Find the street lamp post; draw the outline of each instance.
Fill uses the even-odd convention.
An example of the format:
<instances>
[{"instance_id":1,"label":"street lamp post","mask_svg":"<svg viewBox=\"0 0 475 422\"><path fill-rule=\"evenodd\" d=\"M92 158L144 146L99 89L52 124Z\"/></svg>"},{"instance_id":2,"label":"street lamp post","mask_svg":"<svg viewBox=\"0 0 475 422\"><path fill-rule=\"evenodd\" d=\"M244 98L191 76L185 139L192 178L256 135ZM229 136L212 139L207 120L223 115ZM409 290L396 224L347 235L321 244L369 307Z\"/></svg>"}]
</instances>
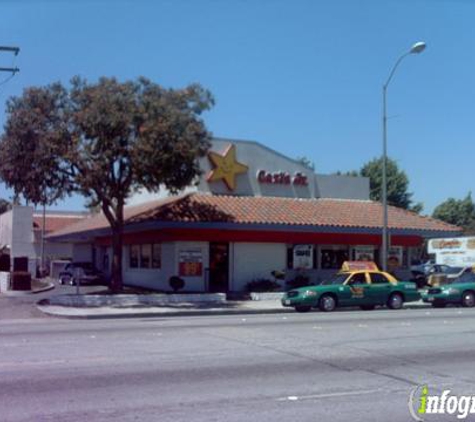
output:
<instances>
[{"instance_id":1,"label":"street lamp post","mask_svg":"<svg viewBox=\"0 0 475 422\"><path fill-rule=\"evenodd\" d=\"M387 88L396 70L403 59L411 54L419 54L426 48L426 44L423 42L418 42L413 45L409 51L400 56L394 65L385 84L383 86L383 148L382 183L382 194L383 216L382 245L382 256L381 258L383 271L387 271L388 245L388 215L387 192Z\"/></svg>"}]
</instances>

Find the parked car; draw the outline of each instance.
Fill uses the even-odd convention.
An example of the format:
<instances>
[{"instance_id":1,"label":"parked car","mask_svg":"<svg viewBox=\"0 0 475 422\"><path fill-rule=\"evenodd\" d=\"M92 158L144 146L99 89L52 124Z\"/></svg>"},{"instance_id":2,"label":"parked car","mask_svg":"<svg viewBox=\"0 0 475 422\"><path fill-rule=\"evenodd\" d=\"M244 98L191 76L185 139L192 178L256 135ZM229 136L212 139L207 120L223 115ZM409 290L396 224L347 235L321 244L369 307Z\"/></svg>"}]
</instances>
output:
<instances>
[{"instance_id":1,"label":"parked car","mask_svg":"<svg viewBox=\"0 0 475 422\"><path fill-rule=\"evenodd\" d=\"M412 265L410 267L411 272L414 274L422 274L427 275L430 268L435 264L433 260L428 260L424 262L417 260L418 261L413 261Z\"/></svg>"},{"instance_id":2,"label":"parked car","mask_svg":"<svg viewBox=\"0 0 475 422\"><path fill-rule=\"evenodd\" d=\"M439 286L431 286L426 292L422 293L422 298L424 302L431 303L433 307L444 307L448 304L460 304L465 307L471 307L475 306L475 273L472 271L466 270L456 278L452 279L447 279L447 283Z\"/></svg>"},{"instance_id":3,"label":"parked car","mask_svg":"<svg viewBox=\"0 0 475 422\"><path fill-rule=\"evenodd\" d=\"M428 262L418 266L411 266L411 271L413 275L413 281L417 283L418 288L422 288L430 284L430 279L434 276L444 275L448 278L456 278L464 271L464 267L453 267L448 265L442 264L435 264Z\"/></svg>"},{"instance_id":4,"label":"parked car","mask_svg":"<svg viewBox=\"0 0 475 422\"><path fill-rule=\"evenodd\" d=\"M414 282L404 281L397 281L391 274L374 269L367 270L341 271L332 278L316 286L308 286L291 290L282 297L282 305L288 307L294 307L297 312L306 312L314 308L318 308L323 311L328 312L332 311L338 307L351 306L358 306L365 310L370 310L379 305L385 305L392 309L400 309L404 302L416 301L421 298Z\"/></svg>"},{"instance_id":5,"label":"parked car","mask_svg":"<svg viewBox=\"0 0 475 422\"><path fill-rule=\"evenodd\" d=\"M64 284L75 285L79 282L80 285L87 284L93 285L102 284L106 284L106 278L104 274L93 266L93 264L89 262L73 262L66 265L64 269L59 274L58 279L58 283L62 285Z\"/></svg>"},{"instance_id":6,"label":"parked car","mask_svg":"<svg viewBox=\"0 0 475 422\"><path fill-rule=\"evenodd\" d=\"M415 266L411 267L411 271L415 274L419 273L428 276L432 274L444 274L451 275L459 273L464 267L455 267L443 264L435 264L427 263L420 266Z\"/></svg>"}]
</instances>

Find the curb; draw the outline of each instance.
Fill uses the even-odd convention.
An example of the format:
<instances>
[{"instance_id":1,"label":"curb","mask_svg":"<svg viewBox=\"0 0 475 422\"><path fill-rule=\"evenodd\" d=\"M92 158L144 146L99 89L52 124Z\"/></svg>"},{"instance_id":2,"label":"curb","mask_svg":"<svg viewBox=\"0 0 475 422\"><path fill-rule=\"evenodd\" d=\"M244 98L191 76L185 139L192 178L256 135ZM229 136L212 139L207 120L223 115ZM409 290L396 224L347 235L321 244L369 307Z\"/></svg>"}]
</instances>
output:
<instances>
[{"instance_id":1,"label":"curb","mask_svg":"<svg viewBox=\"0 0 475 422\"><path fill-rule=\"evenodd\" d=\"M94 314L72 315L63 314L55 312L51 312L47 310L48 306L37 305L37 309L51 317L69 319L87 319L91 320L98 319L120 319L143 318L149 318L153 317L157 318L180 317L211 316L242 315L265 314L274 314L291 313L296 312L292 309L285 308L279 309L271 309L265 310L255 309L220 310L214 311L197 310L169 312L146 312L140 313L128 312L113 314Z\"/></svg>"},{"instance_id":2,"label":"curb","mask_svg":"<svg viewBox=\"0 0 475 422\"><path fill-rule=\"evenodd\" d=\"M290 308L250 309L231 309L213 310L198 310L176 311L167 312L153 311L140 313L134 312L128 312L109 314L89 314L75 315L65 314L58 312L52 312L48 310L49 305L44 305L36 304L37 308L42 312L52 317L68 319L120 319L143 318L149 318L153 317L157 318L180 317L212 316L241 315L276 314L295 313L294 309ZM430 304L421 303L419 304L405 305L403 309L433 309ZM73 308L67 307L70 309L88 309L86 308Z\"/></svg>"}]
</instances>

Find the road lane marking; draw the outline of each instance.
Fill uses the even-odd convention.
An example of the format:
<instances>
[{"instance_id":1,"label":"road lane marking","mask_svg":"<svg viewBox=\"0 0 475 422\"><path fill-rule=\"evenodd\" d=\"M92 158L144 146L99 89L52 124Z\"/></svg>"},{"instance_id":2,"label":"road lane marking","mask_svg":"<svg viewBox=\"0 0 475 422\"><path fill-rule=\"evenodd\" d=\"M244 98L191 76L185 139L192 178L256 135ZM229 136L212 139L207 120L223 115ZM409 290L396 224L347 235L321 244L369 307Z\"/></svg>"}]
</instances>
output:
<instances>
[{"instance_id":1,"label":"road lane marking","mask_svg":"<svg viewBox=\"0 0 475 422\"><path fill-rule=\"evenodd\" d=\"M393 390L389 391L388 389L384 388L376 388L378 389L365 390L349 391L343 392L327 393L311 395L295 396L290 396L279 398L278 397L277 401L288 401L311 400L315 400L329 398L333 398L353 396L366 395L374 394L383 392L387 393L391 393L405 391L404 389Z\"/></svg>"}]
</instances>

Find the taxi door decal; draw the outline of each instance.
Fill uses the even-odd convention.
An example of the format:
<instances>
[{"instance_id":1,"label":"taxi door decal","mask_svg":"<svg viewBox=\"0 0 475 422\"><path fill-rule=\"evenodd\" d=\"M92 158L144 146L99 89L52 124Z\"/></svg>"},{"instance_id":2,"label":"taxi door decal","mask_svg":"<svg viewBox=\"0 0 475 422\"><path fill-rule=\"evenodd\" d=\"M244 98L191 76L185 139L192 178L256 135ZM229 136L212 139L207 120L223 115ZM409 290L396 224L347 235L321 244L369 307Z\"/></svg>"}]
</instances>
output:
<instances>
[{"instance_id":1,"label":"taxi door decal","mask_svg":"<svg viewBox=\"0 0 475 422\"><path fill-rule=\"evenodd\" d=\"M352 298L364 298L364 287L354 286L350 286L350 289Z\"/></svg>"}]
</instances>

